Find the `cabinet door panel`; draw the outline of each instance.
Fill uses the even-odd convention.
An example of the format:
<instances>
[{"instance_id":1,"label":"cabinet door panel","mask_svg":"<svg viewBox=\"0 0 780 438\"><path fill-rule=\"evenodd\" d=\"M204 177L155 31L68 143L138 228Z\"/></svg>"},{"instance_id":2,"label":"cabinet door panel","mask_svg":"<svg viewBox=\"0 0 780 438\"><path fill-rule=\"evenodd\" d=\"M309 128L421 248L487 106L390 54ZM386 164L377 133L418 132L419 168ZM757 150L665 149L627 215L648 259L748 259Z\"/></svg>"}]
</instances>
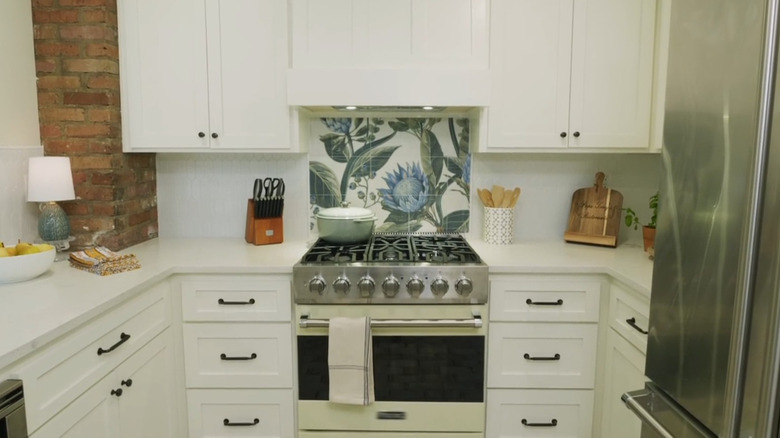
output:
<instances>
[{"instance_id":1,"label":"cabinet door panel","mask_svg":"<svg viewBox=\"0 0 780 438\"><path fill-rule=\"evenodd\" d=\"M287 147L289 142L289 113L286 101L286 75L288 63L286 2L282 0L207 0L207 13L209 72L209 103L211 119L210 134L217 134L216 138L211 137L211 146L215 148L236 149L281 149Z\"/></svg>"},{"instance_id":2,"label":"cabinet door panel","mask_svg":"<svg viewBox=\"0 0 780 438\"><path fill-rule=\"evenodd\" d=\"M649 143L650 116L653 69L656 0L584 0L575 2L574 17L570 127L571 133L580 132L579 136L570 138L569 147L598 148L647 148Z\"/></svg>"},{"instance_id":3,"label":"cabinet door panel","mask_svg":"<svg viewBox=\"0 0 780 438\"><path fill-rule=\"evenodd\" d=\"M559 148L568 146L568 137L562 138L559 133L568 131L570 74L573 0L493 0L491 8L491 35L490 39L492 87L487 146L491 149L516 148Z\"/></svg>"},{"instance_id":4,"label":"cabinet door panel","mask_svg":"<svg viewBox=\"0 0 780 438\"><path fill-rule=\"evenodd\" d=\"M486 438L515 438L519 437L536 438L549 437L572 438L589 438L591 434L593 403L593 391L589 390L488 390L487 399L487 418ZM555 420L554 425L546 426L534 426L533 424L545 423L550 424Z\"/></svg>"},{"instance_id":5,"label":"cabinet door panel","mask_svg":"<svg viewBox=\"0 0 780 438\"><path fill-rule=\"evenodd\" d=\"M123 394L120 400L119 422L121 426L121 436L126 438L145 437L174 437L178 436L174 427L176 423L171 375L173 371L170 332L166 331L148 344L119 367L115 373L115 386L123 388ZM121 383L133 380L129 385Z\"/></svg>"},{"instance_id":6,"label":"cabinet door panel","mask_svg":"<svg viewBox=\"0 0 780 438\"><path fill-rule=\"evenodd\" d=\"M208 133L209 121L207 102L207 70L205 8L202 2L187 0L120 0L118 4L120 49L122 56L122 73L120 77L122 90L122 105L123 139L125 150L138 149L174 149L208 147L208 137L198 137L199 132Z\"/></svg>"},{"instance_id":7,"label":"cabinet door panel","mask_svg":"<svg viewBox=\"0 0 780 438\"><path fill-rule=\"evenodd\" d=\"M603 404L602 425L603 437L608 438L639 438L641 434L641 422L638 417L625 406L621 399L622 394L628 391L642 389L645 381L644 374L644 367L645 357L641 352L620 336L614 330L610 329L607 336L607 349L605 373L605 383Z\"/></svg>"}]
</instances>

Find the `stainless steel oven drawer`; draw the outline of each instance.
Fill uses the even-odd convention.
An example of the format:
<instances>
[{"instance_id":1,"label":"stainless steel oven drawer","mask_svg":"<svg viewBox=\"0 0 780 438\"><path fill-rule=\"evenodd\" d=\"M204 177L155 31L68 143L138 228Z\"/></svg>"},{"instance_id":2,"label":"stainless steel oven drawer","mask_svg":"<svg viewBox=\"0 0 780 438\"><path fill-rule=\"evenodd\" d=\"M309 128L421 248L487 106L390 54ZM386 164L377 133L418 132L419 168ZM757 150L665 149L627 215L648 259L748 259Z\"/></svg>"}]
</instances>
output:
<instances>
[{"instance_id":1,"label":"stainless steel oven drawer","mask_svg":"<svg viewBox=\"0 0 780 438\"><path fill-rule=\"evenodd\" d=\"M441 403L419 402L376 402L366 406L338 404L325 401L317 401L299 400L298 405L298 420L299 438L306 430L337 431L405 431L428 432L483 432L485 423L485 403Z\"/></svg>"}]
</instances>

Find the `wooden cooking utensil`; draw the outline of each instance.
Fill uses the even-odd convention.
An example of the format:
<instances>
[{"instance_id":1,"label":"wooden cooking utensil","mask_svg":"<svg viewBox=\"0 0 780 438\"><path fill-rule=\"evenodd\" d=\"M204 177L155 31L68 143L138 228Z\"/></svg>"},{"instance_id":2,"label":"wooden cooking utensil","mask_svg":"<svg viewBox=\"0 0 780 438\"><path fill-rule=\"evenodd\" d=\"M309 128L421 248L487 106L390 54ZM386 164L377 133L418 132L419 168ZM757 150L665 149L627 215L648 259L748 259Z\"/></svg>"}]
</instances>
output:
<instances>
[{"instance_id":1,"label":"wooden cooking utensil","mask_svg":"<svg viewBox=\"0 0 780 438\"><path fill-rule=\"evenodd\" d=\"M521 193L521 189L519 187L515 187L513 191L512 190L511 195L507 195L506 197L510 199L509 204L509 208L514 208Z\"/></svg>"},{"instance_id":2,"label":"wooden cooking utensil","mask_svg":"<svg viewBox=\"0 0 780 438\"><path fill-rule=\"evenodd\" d=\"M482 202L485 207L493 207L493 203L492 198L490 192L486 189L477 189L478 195Z\"/></svg>"},{"instance_id":3,"label":"wooden cooking utensil","mask_svg":"<svg viewBox=\"0 0 780 438\"><path fill-rule=\"evenodd\" d=\"M494 206L498 207L502 207L505 195L505 191L504 187L497 185L492 185L492 198Z\"/></svg>"}]
</instances>

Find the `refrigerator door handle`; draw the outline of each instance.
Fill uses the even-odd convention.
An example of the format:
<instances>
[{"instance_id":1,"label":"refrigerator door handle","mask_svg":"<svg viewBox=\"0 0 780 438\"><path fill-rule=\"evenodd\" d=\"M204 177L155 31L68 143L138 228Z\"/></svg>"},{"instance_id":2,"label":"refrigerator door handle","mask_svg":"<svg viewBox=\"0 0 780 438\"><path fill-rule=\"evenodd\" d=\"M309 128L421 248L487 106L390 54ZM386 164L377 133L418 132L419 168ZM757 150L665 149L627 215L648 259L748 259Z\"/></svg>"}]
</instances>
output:
<instances>
[{"instance_id":1,"label":"refrigerator door handle","mask_svg":"<svg viewBox=\"0 0 780 438\"><path fill-rule=\"evenodd\" d=\"M686 437L717 438L716 436L675 402L667 396L651 382L647 382L645 389L624 393L621 398L628 408L637 415L643 424L651 428L661 437L665 438Z\"/></svg>"}]
</instances>

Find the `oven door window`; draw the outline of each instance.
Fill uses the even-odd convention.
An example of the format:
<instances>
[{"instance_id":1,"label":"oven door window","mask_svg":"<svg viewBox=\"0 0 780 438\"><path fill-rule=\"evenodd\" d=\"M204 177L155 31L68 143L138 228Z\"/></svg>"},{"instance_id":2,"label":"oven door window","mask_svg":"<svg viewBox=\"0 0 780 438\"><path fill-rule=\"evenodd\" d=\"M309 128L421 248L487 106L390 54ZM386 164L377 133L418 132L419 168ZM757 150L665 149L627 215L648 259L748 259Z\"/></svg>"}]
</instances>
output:
<instances>
[{"instance_id":1,"label":"oven door window","mask_svg":"<svg viewBox=\"0 0 780 438\"><path fill-rule=\"evenodd\" d=\"M483 402L484 390L485 336L373 336L374 389L376 401L441 402ZM298 376L300 400L328 400L329 387L328 368L328 336L298 336Z\"/></svg>"}]
</instances>

